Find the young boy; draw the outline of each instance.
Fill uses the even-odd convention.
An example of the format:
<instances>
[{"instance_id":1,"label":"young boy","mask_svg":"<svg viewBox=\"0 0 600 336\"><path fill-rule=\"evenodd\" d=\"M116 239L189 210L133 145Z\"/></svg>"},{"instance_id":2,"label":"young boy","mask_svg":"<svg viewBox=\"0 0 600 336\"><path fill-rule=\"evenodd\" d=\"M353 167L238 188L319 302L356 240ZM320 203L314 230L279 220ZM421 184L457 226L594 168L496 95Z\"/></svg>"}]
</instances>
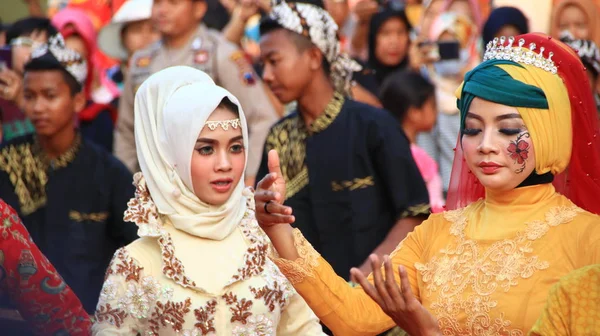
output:
<instances>
[{"instance_id":1,"label":"young boy","mask_svg":"<svg viewBox=\"0 0 600 336\"><path fill-rule=\"evenodd\" d=\"M282 171L287 187L286 204L294 209L295 223L307 239L332 266L339 276L348 279L351 267L360 267L367 275L370 271L366 258L372 253L380 255L389 254L405 236L429 214L427 189L412 157L408 141L389 112L346 98L351 89L350 80L353 71L360 70L356 63L340 53L336 24L324 9L310 4L282 2L274 7L268 19L261 23L261 57L264 63L263 78L282 103L297 101L297 111L286 117L272 128L268 136L258 177L268 174L267 151L274 149L280 154Z\"/></svg>"},{"instance_id":2,"label":"young boy","mask_svg":"<svg viewBox=\"0 0 600 336\"><path fill-rule=\"evenodd\" d=\"M84 139L74 125L75 116L85 105L85 95L82 91L88 67L79 54L65 47L61 35L50 38L49 43L33 52L31 61L26 64L23 83L25 113L35 127L35 134L18 138L3 145L0 150L0 196L16 210L36 243L81 300L88 313L94 312L103 281L105 270L115 250L137 238L135 225L123 222L123 214L126 209L128 200L134 196L131 173L109 153Z\"/></svg>"}]
</instances>

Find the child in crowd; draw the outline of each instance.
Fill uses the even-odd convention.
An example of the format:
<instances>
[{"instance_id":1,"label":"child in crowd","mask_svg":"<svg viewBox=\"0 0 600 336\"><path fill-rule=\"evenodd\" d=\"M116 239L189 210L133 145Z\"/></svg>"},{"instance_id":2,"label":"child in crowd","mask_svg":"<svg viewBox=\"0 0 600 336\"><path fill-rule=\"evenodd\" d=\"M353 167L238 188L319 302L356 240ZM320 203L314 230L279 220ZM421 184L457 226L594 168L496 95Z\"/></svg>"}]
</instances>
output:
<instances>
[{"instance_id":1,"label":"child in crowd","mask_svg":"<svg viewBox=\"0 0 600 336\"><path fill-rule=\"evenodd\" d=\"M429 195L432 212L443 212L444 202L442 182L437 163L421 148L416 143L417 133L430 131L435 124L437 118L435 95L435 87L420 74L409 70L397 72L388 77L383 84L380 95L380 99L385 109L389 110L399 122L409 140L412 154L426 183Z\"/></svg>"}]
</instances>

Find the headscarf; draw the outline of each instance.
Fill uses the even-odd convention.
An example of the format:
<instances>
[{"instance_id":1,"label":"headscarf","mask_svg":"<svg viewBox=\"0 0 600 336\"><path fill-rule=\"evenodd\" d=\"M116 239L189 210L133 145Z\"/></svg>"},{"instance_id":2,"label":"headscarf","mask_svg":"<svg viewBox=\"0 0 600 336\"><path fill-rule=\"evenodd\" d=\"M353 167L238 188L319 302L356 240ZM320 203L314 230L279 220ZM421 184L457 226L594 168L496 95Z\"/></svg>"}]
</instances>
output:
<instances>
[{"instance_id":1,"label":"headscarf","mask_svg":"<svg viewBox=\"0 0 600 336\"><path fill-rule=\"evenodd\" d=\"M323 8L313 4L307 3L299 3L287 2L284 0L275 0L271 11L265 20L261 24L261 32L268 26L274 24L308 38L320 50L330 66L331 76L335 89L343 94L350 95L351 87L351 80L354 72L362 70L361 66L341 51L340 41L338 35L338 26L328 12Z\"/></svg>"},{"instance_id":2,"label":"headscarf","mask_svg":"<svg viewBox=\"0 0 600 336\"><path fill-rule=\"evenodd\" d=\"M481 6L479 0L462 0L468 2L471 9L472 17L471 18L479 30L483 25L484 19ZM445 0L445 3L443 7L442 12L447 12L451 6L456 0Z\"/></svg>"},{"instance_id":3,"label":"headscarf","mask_svg":"<svg viewBox=\"0 0 600 336\"><path fill-rule=\"evenodd\" d=\"M590 35L587 39L592 40L598 45L600 45L600 12L595 3L591 0L563 0L554 5L551 18L551 36L559 40L561 32L559 26L559 18L564 9L569 6L574 6L580 8L585 13L587 17Z\"/></svg>"},{"instance_id":4,"label":"headscarf","mask_svg":"<svg viewBox=\"0 0 600 336\"><path fill-rule=\"evenodd\" d=\"M84 90L88 99L91 97L94 66L95 63L94 56L96 49L96 40L97 36L92 22L87 15L85 11L79 9L69 8L65 8L57 13L52 19L52 23L65 39L77 34L83 41L88 53L88 73L89 75L85 84Z\"/></svg>"},{"instance_id":5,"label":"headscarf","mask_svg":"<svg viewBox=\"0 0 600 336\"><path fill-rule=\"evenodd\" d=\"M514 7L499 7L492 11L485 24L482 31L482 39L485 46L490 42L500 30L503 26L513 26L518 30L520 34L525 34L529 32L529 25L527 17L523 13L522 11Z\"/></svg>"},{"instance_id":6,"label":"headscarf","mask_svg":"<svg viewBox=\"0 0 600 336\"><path fill-rule=\"evenodd\" d=\"M405 68L408 64L408 48L410 48L410 38L407 46L406 55L400 63L394 66L387 66L381 63L377 58L375 53L376 45L377 35L382 25L389 20L393 18L397 18L401 20L406 27L407 37L412 28L404 11L402 10L395 10L390 8L386 8L372 16L369 27L368 44L368 67L375 71L375 77L380 85L386 77L391 73L397 70Z\"/></svg>"},{"instance_id":7,"label":"headscarf","mask_svg":"<svg viewBox=\"0 0 600 336\"><path fill-rule=\"evenodd\" d=\"M600 51L597 46L595 42L590 40L586 40L574 39L570 33L567 32L561 36L561 41L565 43L576 51L585 67L592 71L597 78L600 73Z\"/></svg>"},{"instance_id":8,"label":"headscarf","mask_svg":"<svg viewBox=\"0 0 600 336\"><path fill-rule=\"evenodd\" d=\"M489 44L484 57L484 62L467 74L463 83L456 92L463 126L465 116L474 97L479 97L489 101L517 108L530 134L534 145L536 162L535 173L540 175L555 174L554 185L558 191L586 210L600 214L600 204L596 201L600 191L600 176L597 168L600 164L600 141L597 137L599 128L595 105L584 68L573 50L559 41L542 34L526 34L511 38L495 39ZM470 172L464 160L459 138L455 156L447 203L449 210L462 207L484 196L483 187Z\"/></svg>"},{"instance_id":9,"label":"headscarf","mask_svg":"<svg viewBox=\"0 0 600 336\"><path fill-rule=\"evenodd\" d=\"M240 123L242 128L244 147L248 149L248 136L246 120L240 104L236 97L224 89L216 85L206 73L186 66L178 66L165 69L151 76L141 85L136 94L134 130L139 163L153 202L156 206L158 213L168 218L175 228L192 235L208 239L221 240L227 237L238 225L246 210L245 199L242 195L244 184L243 175L226 204L218 206L210 205L202 201L194 194L191 173L191 159L196 141L207 120L225 97L238 106Z\"/></svg>"}]
</instances>

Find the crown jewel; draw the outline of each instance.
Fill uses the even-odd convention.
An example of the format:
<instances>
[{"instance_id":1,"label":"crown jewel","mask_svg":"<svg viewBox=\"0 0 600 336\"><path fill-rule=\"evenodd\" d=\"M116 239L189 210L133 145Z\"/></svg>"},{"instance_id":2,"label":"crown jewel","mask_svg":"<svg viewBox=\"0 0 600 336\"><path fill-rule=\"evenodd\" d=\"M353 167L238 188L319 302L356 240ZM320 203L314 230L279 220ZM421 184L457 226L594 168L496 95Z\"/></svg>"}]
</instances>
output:
<instances>
[{"instance_id":1,"label":"crown jewel","mask_svg":"<svg viewBox=\"0 0 600 336\"><path fill-rule=\"evenodd\" d=\"M537 47L535 43L530 43L527 49L524 48L526 42L523 38L519 39L518 46L513 46L515 40L512 36L507 38L503 36L499 38L495 38L487 44L483 60L508 60L534 66L549 72L553 74L557 74L557 67L552 59L553 55L553 52L549 52L547 57L544 57L545 48L543 47L539 48L539 53L535 53ZM508 39L508 45L504 45Z\"/></svg>"}]
</instances>

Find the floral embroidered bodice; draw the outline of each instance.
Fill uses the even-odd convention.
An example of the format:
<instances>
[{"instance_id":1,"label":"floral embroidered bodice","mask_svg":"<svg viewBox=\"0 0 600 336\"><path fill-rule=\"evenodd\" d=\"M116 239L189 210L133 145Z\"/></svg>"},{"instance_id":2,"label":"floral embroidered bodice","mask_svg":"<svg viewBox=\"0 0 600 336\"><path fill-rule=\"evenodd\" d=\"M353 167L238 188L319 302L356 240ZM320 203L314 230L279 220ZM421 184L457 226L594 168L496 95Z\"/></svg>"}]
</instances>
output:
<instances>
[{"instance_id":1,"label":"floral embroidered bodice","mask_svg":"<svg viewBox=\"0 0 600 336\"><path fill-rule=\"evenodd\" d=\"M241 261L237 270L230 275L223 276L223 272L233 269L231 265L215 266L205 269L201 266L203 258L218 258L197 247L208 243L197 237L179 232L167 223L163 223L158 217L144 185L138 181L137 197L130 202L126 218L138 224L142 238L124 248L117 251L107 273L96 313L96 323L93 328L94 335L109 331L117 334L166 335L322 335L321 328L316 317L269 257L271 244L254 219L253 194L248 189L244 192L247 199L247 210L238 229L231 234L241 236L242 240L232 237L215 243L222 245L233 254L240 252L234 259ZM290 315L298 319L292 325ZM183 264L182 259L190 261ZM192 263L195 257L197 264Z\"/></svg>"}]
</instances>

